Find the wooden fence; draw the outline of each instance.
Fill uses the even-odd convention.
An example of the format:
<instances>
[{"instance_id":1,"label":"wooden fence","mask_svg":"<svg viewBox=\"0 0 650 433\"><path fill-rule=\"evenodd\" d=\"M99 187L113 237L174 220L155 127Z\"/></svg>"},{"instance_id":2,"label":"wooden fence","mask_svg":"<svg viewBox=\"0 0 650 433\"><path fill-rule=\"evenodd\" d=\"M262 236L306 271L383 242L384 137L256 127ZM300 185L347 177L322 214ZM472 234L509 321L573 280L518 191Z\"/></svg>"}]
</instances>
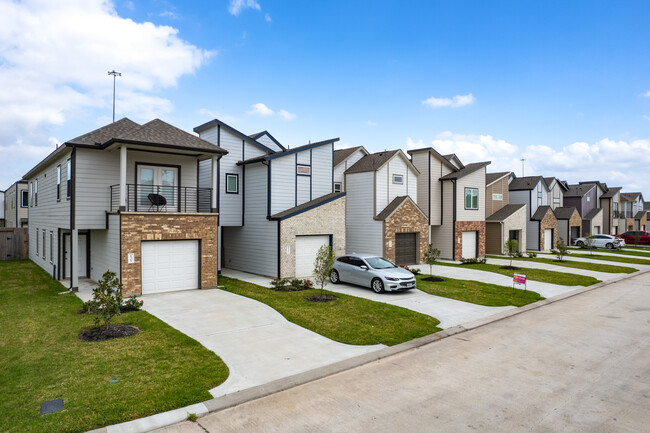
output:
<instances>
[{"instance_id":1,"label":"wooden fence","mask_svg":"<svg viewBox=\"0 0 650 433\"><path fill-rule=\"evenodd\" d=\"M24 259L28 258L28 228L0 228L0 260L5 260Z\"/></svg>"}]
</instances>

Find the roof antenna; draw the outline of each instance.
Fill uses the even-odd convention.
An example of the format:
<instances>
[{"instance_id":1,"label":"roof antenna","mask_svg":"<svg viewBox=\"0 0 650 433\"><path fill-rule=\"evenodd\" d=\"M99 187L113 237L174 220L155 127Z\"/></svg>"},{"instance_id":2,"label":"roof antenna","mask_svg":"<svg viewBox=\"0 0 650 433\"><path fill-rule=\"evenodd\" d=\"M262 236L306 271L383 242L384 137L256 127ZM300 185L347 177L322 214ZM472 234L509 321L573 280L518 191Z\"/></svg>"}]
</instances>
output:
<instances>
[{"instance_id":1,"label":"roof antenna","mask_svg":"<svg viewBox=\"0 0 650 433\"><path fill-rule=\"evenodd\" d=\"M122 74L121 73L114 70L108 72L108 75L112 75L114 79L113 94L113 124L115 121L115 88L116 76L120 76L120 78Z\"/></svg>"},{"instance_id":2,"label":"roof antenna","mask_svg":"<svg viewBox=\"0 0 650 433\"><path fill-rule=\"evenodd\" d=\"M520 161L522 162L522 177L525 177L524 171L524 167L525 159L522 158Z\"/></svg>"}]
</instances>

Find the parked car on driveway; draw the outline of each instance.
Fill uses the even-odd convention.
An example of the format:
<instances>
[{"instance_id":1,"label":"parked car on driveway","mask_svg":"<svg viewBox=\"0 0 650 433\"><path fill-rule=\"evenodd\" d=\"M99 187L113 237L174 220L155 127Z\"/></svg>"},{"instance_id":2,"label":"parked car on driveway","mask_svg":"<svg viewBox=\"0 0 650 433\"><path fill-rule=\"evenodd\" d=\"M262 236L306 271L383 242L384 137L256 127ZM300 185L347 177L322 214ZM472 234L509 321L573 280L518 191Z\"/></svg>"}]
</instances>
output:
<instances>
[{"instance_id":1,"label":"parked car on driveway","mask_svg":"<svg viewBox=\"0 0 650 433\"><path fill-rule=\"evenodd\" d=\"M638 244L650 244L650 232L644 231L628 231L622 234L616 235L616 237L621 238L628 244L633 244L637 243L637 235L639 239Z\"/></svg>"},{"instance_id":2,"label":"parked car on driveway","mask_svg":"<svg viewBox=\"0 0 650 433\"><path fill-rule=\"evenodd\" d=\"M371 288L375 293L380 293L384 291L402 291L412 289L416 287L416 280L413 273L397 266L385 258L374 255L360 254L356 253L338 257L335 261L330 278L331 282L335 284L341 282L345 282Z\"/></svg>"},{"instance_id":3,"label":"parked car on driveway","mask_svg":"<svg viewBox=\"0 0 650 433\"><path fill-rule=\"evenodd\" d=\"M587 238L592 242L592 247L597 248L606 248L611 249L625 246L626 243L625 240L611 235L599 234L594 235L586 237L588 238L582 237L578 238L574 241L574 245L581 247L588 245Z\"/></svg>"}]
</instances>

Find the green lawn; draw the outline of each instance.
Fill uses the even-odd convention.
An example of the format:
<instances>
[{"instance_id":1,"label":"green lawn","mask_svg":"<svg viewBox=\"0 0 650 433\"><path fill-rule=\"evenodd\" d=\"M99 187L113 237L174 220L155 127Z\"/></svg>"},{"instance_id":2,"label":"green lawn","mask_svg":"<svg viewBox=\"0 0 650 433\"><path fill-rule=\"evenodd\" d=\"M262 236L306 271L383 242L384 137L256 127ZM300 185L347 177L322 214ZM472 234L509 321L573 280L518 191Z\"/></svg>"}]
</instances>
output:
<instances>
[{"instance_id":1,"label":"green lawn","mask_svg":"<svg viewBox=\"0 0 650 433\"><path fill-rule=\"evenodd\" d=\"M587 258L597 260L615 262L621 263L636 264L649 265L650 261L646 259L629 257L624 256L604 255L596 254L592 255L587 252L583 253L574 253L573 252L569 255L570 257Z\"/></svg>"},{"instance_id":2,"label":"green lawn","mask_svg":"<svg viewBox=\"0 0 650 433\"><path fill-rule=\"evenodd\" d=\"M515 289L509 287L469 280L458 280L444 277L444 281L440 282L431 282L422 280L430 275L421 274L417 276L417 288L425 292L433 295L440 296L480 305L497 307L513 305L518 307L532 303L544 299L540 294L529 290Z\"/></svg>"},{"instance_id":3,"label":"green lawn","mask_svg":"<svg viewBox=\"0 0 650 433\"><path fill-rule=\"evenodd\" d=\"M200 402L212 398L208 390L222 383L228 376L228 368L220 358L197 342L143 311L122 314L114 322L137 326L142 332L133 336L101 342L82 342L77 336L81 330L93 327L93 317L76 313L82 306L82 301L72 294L57 294L65 288L30 261L0 261L0 356L2 372L0 379L0 432L78 432L126 421ZM40 404L46 400L64 399L64 411L40 416ZM118 383L109 383L116 378Z\"/></svg>"},{"instance_id":4,"label":"green lawn","mask_svg":"<svg viewBox=\"0 0 650 433\"><path fill-rule=\"evenodd\" d=\"M461 265L452 263L438 262L439 265L473 269L497 273L511 277L516 273L521 273L526 274L528 280L530 280L568 286L587 286L601 282L593 277L533 268L522 268L515 270L502 269L503 265L485 264L467 264Z\"/></svg>"},{"instance_id":5,"label":"green lawn","mask_svg":"<svg viewBox=\"0 0 650 433\"><path fill-rule=\"evenodd\" d=\"M534 261L572 268L583 269L609 273L632 273L638 271L638 269L622 266L611 265L585 262L573 261L565 260L561 262L556 259L538 257L536 258L521 257L513 259L519 261ZM486 257L501 259L508 258L503 256L489 255Z\"/></svg>"},{"instance_id":6,"label":"green lawn","mask_svg":"<svg viewBox=\"0 0 650 433\"><path fill-rule=\"evenodd\" d=\"M356 297L332 292L326 292L339 298L333 302L320 303L306 301L306 297L321 292L315 289L293 292L280 292L250 283L221 276L219 282L227 291L254 299L272 307L290 321L333 340L347 344L362 345L384 344L390 346L440 331L437 326L440 322L435 318L400 307Z\"/></svg>"},{"instance_id":7,"label":"green lawn","mask_svg":"<svg viewBox=\"0 0 650 433\"><path fill-rule=\"evenodd\" d=\"M624 249L620 250L604 249L595 249L594 251L605 252L609 254L613 254L633 256L642 257L650 257L650 252L640 251L627 251ZM588 254L589 250L583 249L571 249L571 254Z\"/></svg>"}]
</instances>

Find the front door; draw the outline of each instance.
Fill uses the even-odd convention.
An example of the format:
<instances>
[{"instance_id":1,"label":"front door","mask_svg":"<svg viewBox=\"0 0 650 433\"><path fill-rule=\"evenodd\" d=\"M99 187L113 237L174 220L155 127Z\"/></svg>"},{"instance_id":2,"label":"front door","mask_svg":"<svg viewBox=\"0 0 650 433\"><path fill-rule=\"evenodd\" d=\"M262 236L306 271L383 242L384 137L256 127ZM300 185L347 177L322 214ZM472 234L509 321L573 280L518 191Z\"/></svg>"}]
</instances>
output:
<instances>
[{"instance_id":1,"label":"front door","mask_svg":"<svg viewBox=\"0 0 650 433\"><path fill-rule=\"evenodd\" d=\"M553 229L545 229L544 232L544 250L550 250L554 247L552 245L553 233Z\"/></svg>"},{"instance_id":2,"label":"front door","mask_svg":"<svg viewBox=\"0 0 650 433\"><path fill-rule=\"evenodd\" d=\"M152 204L149 198L149 194L158 194L165 198L168 211L173 211L178 202L178 168L174 167L151 166L147 165L138 165L138 172L137 186L138 196L138 206L144 210L148 209Z\"/></svg>"},{"instance_id":3,"label":"front door","mask_svg":"<svg viewBox=\"0 0 650 433\"><path fill-rule=\"evenodd\" d=\"M77 271L78 277L88 277L87 272L87 234L78 234L78 256ZM70 249L70 245L71 235L67 234L64 237L64 253L65 273L64 277L69 278L71 277L69 260L72 253Z\"/></svg>"},{"instance_id":4,"label":"front door","mask_svg":"<svg viewBox=\"0 0 650 433\"><path fill-rule=\"evenodd\" d=\"M477 231L466 231L462 233L462 245L461 250L462 258L477 258Z\"/></svg>"}]
</instances>

